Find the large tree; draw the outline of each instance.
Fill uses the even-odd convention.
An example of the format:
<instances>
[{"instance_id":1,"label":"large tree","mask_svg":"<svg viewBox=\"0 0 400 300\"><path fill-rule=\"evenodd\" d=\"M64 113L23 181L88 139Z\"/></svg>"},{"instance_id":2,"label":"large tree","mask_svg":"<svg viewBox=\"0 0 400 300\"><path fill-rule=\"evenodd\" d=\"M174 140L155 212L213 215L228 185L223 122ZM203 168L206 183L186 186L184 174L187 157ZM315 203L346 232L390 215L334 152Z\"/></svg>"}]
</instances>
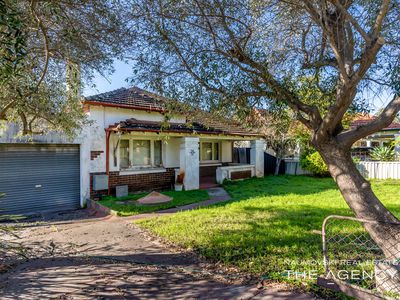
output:
<instances>
[{"instance_id":1,"label":"large tree","mask_svg":"<svg viewBox=\"0 0 400 300\"><path fill-rule=\"evenodd\" d=\"M113 59L122 54L126 45L128 33L125 26L123 1L90 0L54 0L50 1L34 0L0 0L0 121L15 122L21 124L23 134L39 133L51 129L59 130L71 135L75 134L84 120L84 116L77 93L80 88L80 77L89 81L95 70L103 74L112 68ZM67 93L67 81L70 88Z\"/></svg>"},{"instance_id":2,"label":"large tree","mask_svg":"<svg viewBox=\"0 0 400 300\"><path fill-rule=\"evenodd\" d=\"M400 109L399 85L400 29L400 9L398 0L287 0L283 1L267 0L190 0L182 1L160 0L132 0L133 9L132 18L136 34L132 52L137 62L136 78L147 81L152 87L166 94L185 99L210 109L221 107L239 110L246 105L268 108L271 103L284 103L294 111L298 120L311 131L311 143L319 152L326 163L346 202L358 218L383 222L379 225L367 223L366 228L385 253L388 258L398 257L400 252L400 226L393 226L389 223L399 224L399 220L383 205L371 189L370 183L361 176L350 157L350 148L354 142L389 125ZM344 116L355 102L364 100L363 96L372 92L389 97L386 107L374 121L356 128L346 129L343 125ZM327 97L322 105L320 97L304 100L298 91L308 88L301 78L311 78L323 96L334 90L333 97Z\"/></svg>"}]
</instances>

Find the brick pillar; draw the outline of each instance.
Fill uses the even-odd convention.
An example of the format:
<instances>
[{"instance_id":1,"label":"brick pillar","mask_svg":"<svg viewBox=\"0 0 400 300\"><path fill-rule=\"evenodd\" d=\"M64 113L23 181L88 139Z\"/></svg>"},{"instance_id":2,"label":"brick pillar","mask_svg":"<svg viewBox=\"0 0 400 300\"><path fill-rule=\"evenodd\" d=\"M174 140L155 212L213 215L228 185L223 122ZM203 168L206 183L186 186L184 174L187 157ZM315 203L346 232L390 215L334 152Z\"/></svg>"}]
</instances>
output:
<instances>
[{"instance_id":1,"label":"brick pillar","mask_svg":"<svg viewBox=\"0 0 400 300\"><path fill-rule=\"evenodd\" d=\"M185 172L184 183L184 190L192 190L199 189L199 138L191 137L185 137L181 139L180 150L180 171Z\"/></svg>"},{"instance_id":2,"label":"brick pillar","mask_svg":"<svg viewBox=\"0 0 400 300\"><path fill-rule=\"evenodd\" d=\"M251 141L250 159L250 163L255 166L255 176L258 177L263 177L264 175L264 159L265 141L260 139L261 140L255 140Z\"/></svg>"}]
</instances>

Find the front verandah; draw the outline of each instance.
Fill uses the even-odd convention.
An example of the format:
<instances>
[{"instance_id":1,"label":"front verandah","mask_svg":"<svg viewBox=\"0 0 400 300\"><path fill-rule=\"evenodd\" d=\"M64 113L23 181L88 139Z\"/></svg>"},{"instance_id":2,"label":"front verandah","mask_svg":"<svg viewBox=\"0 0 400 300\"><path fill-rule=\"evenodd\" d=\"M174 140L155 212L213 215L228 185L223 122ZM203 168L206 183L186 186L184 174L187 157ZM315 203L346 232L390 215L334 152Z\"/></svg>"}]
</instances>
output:
<instances>
[{"instance_id":1,"label":"front verandah","mask_svg":"<svg viewBox=\"0 0 400 300\"><path fill-rule=\"evenodd\" d=\"M243 164L233 163L233 143L238 139L215 137L213 138L200 136L199 138L195 137L183 137L180 149L180 165L179 172L185 172L185 176L184 185L186 190L192 189L212 187L222 183L226 179L241 179L255 176L260 177L264 176L264 156L265 144L263 140L259 139L250 140L251 146L251 159L250 164ZM243 137L239 140L245 140Z\"/></svg>"},{"instance_id":2,"label":"front verandah","mask_svg":"<svg viewBox=\"0 0 400 300\"><path fill-rule=\"evenodd\" d=\"M127 184L130 191L139 191L159 189L159 182L167 178L166 185L173 186L174 180L179 173L184 173L184 189L193 190L221 183L225 179L238 179L245 175L242 171L249 172L251 176L263 177L264 173L264 142L257 136L246 136L203 134L190 134L159 132L150 132L138 131L122 132L117 129L115 133L110 131L107 135L106 164L107 168L106 175L118 175L118 181L111 180L111 191L116 185ZM232 145L234 141L251 141L251 161L247 170L239 170L237 165L233 165ZM229 171L223 173L225 177L217 181L217 170ZM102 163L97 160L93 164ZM143 162L137 166L137 161Z\"/></svg>"}]
</instances>

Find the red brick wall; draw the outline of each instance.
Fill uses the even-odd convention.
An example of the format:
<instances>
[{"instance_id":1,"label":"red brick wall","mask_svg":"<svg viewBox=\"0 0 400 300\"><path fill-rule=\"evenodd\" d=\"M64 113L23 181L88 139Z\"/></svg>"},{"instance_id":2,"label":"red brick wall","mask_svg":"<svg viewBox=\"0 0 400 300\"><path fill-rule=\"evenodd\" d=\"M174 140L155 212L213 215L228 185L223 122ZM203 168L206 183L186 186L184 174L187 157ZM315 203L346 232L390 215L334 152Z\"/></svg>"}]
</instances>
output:
<instances>
[{"instance_id":1,"label":"red brick wall","mask_svg":"<svg viewBox=\"0 0 400 300\"><path fill-rule=\"evenodd\" d=\"M104 152L105 151L91 151L90 154L90 159L93 160L98 157L98 156Z\"/></svg>"},{"instance_id":2,"label":"red brick wall","mask_svg":"<svg viewBox=\"0 0 400 300\"><path fill-rule=\"evenodd\" d=\"M200 166L200 172L199 176L202 177L215 177L216 175L216 170L218 166Z\"/></svg>"},{"instance_id":3,"label":"red brick wall","mask_svg":"<svg viewBox=\"0 0 400 300\"><path fill-rule=\"evenodd\" d=\"M216 177L216 169L221 166L220 165L212 166L201 166L200 164L200 169L199 174L200 178L205 177ZM222 166L224 166L228 165L228 163L222 163Z\"/></svg>"},{"instance_id":4,"label":"red brick wall","mask_svg":"<svg viewBox=\"0 0 400 300\"><path fill-rule=\"evenodd\" d=\"M247 171L237 171L231 172L231 180L243 179L250 178L251 176L251 171L249 170Z\"/></svg>"},{"instance_id":5,"label":"red brick wall","mask_svg":"<svg viewBox=\"0 0 400 300\"><path fill-rule=\"evenodd\" d=\"M122 185L128 185L129 192L151 191L154 190L167 190L172 188L175 181L175 168L167 168L166 172L156 173L139 174L131 175L120 175L119 172L110 172L109 178L111 193L115 194L115 186ZM90 173L90 188L91 198L97 194L106 194L108 190L102 191L92 191L93 181L93 175L106 174L104 173Z\"/></svg>"}]
</instances>

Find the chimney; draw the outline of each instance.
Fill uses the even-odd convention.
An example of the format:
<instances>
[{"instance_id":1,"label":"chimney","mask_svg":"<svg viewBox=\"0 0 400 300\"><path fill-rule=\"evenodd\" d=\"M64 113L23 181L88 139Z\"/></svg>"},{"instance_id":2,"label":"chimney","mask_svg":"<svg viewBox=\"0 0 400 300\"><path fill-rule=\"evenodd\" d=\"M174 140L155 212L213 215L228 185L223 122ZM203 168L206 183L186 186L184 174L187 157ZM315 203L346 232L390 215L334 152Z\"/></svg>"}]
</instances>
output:
<instances>
[{"instance_id":1,"label":"chimney","mask_svg":"<svg viewBox=\"0 0 400 300\"><path fill-rule=\"evenodd\" d=\"M80 67L79 63L74 62L70 60L67 60L66 65L66 84L67 96L68 100L77 101L79 101L81 96L81 80Z\"/></svg>"}]
</instances>

